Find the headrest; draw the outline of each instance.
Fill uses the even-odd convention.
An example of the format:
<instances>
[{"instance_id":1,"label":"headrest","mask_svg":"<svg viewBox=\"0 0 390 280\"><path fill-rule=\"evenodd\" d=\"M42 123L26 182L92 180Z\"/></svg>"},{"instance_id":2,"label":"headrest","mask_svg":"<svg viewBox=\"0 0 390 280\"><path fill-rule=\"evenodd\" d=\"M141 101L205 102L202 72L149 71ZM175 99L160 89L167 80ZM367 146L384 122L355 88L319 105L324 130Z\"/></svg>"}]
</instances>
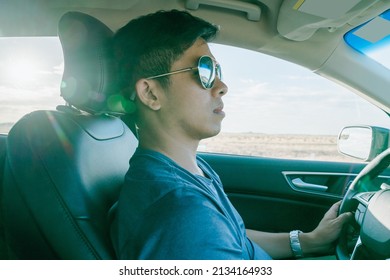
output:
<instances>
[{"instance_id":1,"label":"headrest","mask_svg":"<svg viewBox=\"0 0 390 280\"><path fill-rule=\"evenodd\" d=\"M58 29L59 37L62 45L64 58L64 70L61 87L61 96L71 105L79 109L93 114L109 112L123 113L119 92L116 88L115 77L115 62L112 56L111 46L111 42L113 35L113 31L100 21L93 17L83 13L77 12L68 12L62 16L59 22Z\"/></svg>"}]
</instances>

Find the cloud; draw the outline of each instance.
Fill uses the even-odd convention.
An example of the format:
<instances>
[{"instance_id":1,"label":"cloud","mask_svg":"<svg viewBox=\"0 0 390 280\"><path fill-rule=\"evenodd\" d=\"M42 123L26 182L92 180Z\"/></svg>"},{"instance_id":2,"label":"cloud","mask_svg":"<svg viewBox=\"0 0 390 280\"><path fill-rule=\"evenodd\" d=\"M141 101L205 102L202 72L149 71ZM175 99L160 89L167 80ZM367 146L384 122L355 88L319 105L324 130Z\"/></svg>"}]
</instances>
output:
<instances>
[{"instance_id":1,"label":"cloud","mask_svg":"<svg viewBox=\"0 0 390 280\"><path fill-rule=\"evenodd\" d=\"M62 77L64 70L64 62L61 62L60 64L53 67L53 73L59 75L61 75Z\"/></svg>"},{"instance_id":2,"label":"cloud","mask_svg":"<svg viewBox=\"0 0 390 280\"><path fill-rule=\"evenodd\" d=\"M284 133L299 134L320 134L337 135L343 126L360 123L370 123L370 116L375 115L376 121L387 118L376 108L364 100L338 85L334 86L329 81L323 82L321 77L297 79L294 75L290 79L286 78L279 83L272 83L266 80L259 80L248 78L233 80L228 93L224 98L226 115L223 125L223 130L230 132Z\"/></svg>"}]
</instances>

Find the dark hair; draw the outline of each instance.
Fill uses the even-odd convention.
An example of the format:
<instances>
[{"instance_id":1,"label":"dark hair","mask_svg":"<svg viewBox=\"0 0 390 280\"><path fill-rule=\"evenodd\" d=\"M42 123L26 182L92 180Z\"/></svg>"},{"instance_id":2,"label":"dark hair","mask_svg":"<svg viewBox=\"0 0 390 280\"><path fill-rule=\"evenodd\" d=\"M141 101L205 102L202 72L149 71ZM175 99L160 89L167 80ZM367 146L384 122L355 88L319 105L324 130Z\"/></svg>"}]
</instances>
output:
<instances>
[{"instance_id":1,"label":"dark hair","mask_svg":"<svg viewBox=\"0 0 390 280\"><path fill-rule=\"evenodd\" d=\"M128 24L118 30L114 36L114 52L118 66L118 75L120 87L127 97L135 90L134 87L137 80L159 74L169 72L172 64L190 47L191 47L198 38L202 38L208 41L212 40L218 32L218 27L185 11L172 10L170 11L160 11L131 20ZM163 87L169 86L169 77L163 77L158 79Z\"/></svg>"}]
</instances>

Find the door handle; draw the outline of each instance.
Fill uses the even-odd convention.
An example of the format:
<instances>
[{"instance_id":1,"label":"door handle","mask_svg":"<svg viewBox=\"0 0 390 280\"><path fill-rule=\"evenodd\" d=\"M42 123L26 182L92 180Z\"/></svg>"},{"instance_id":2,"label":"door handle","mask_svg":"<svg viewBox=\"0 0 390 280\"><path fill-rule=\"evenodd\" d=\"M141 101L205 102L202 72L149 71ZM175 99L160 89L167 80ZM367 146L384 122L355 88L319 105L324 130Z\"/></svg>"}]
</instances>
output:
<instances>
[{"instance_id":1,"label":"door handle","mask_svg":"<svg viewBox=\"0 0 390 280\"><path fill-rule=\"evenodd\" d=\"M294 185L296 187L305 190L315 191L320 192L326 192L328 188L327 186L323 185L314 184L305 182L300 178L296 178L291 181Z\"/></svg>"}]
</instances>

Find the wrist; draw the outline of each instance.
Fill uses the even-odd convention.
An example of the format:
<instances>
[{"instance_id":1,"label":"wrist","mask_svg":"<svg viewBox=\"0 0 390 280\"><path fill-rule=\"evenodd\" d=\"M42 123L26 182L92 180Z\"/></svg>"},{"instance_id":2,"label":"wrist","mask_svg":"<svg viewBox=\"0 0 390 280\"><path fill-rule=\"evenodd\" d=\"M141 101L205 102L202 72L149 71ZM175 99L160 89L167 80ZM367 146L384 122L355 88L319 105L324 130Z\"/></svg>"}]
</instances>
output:
<instances>
[{"instance_id":1,"label":"wrist","mask_svg":"<svg viewBox=\"0 0 390 280\"><path fill-rule=\"evenodd\" d=\"M305 233L303 233L303 232L299 234L301 247L302 249L303 254L307 255L312 254L316 254L321 253L327 250L325 249L323 244L322 244L318 242L322 239L317 238L313 232Z\"/></svg>"},{"instance_id":2,"label":"wrist","mask_svg":"<svg viewBox=\"0 0 390 280\"><path fill-rule=\"evenodd\" d=\"M298 230L294 230L289 233L290 245L291 250L294 257L297 258L302 258L303 256L303 252L300 239L300 234L302 234L302 231Z\"/></svg>"}]
</instances>

